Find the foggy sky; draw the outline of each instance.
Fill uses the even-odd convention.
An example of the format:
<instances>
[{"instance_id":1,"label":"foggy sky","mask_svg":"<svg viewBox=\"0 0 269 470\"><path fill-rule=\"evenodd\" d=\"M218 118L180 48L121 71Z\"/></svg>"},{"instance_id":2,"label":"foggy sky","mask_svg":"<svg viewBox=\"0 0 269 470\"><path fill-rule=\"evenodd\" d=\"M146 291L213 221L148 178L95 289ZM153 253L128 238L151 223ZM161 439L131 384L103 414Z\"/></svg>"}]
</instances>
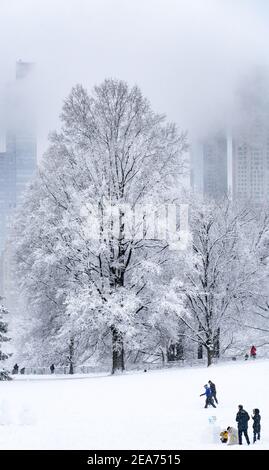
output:
<instances>
[{"instance_id":1,"label":"foggy sky","mask_svg":"<svg viewBox=\"0 0 269 470\"><path fill-rule=\"evenodd\" d=\"M169 119L176 121L181 128L188 129L194 134L202 133L229 115L233 106L234 92L239 83L254 67L262 65L269 68L269 6L266 0L0 0L0 87L1 103L6 84L15 76L15 63L18 59L37 62L38 113L39 117L38 149L39 157L46 148L48 132L59 126L58 116L61 110L62 102L74 84L81 83L89 90L107 77L119 78L138 85L151 102L154 110L166 113ZM1 109L0 116L0 127L4 117Z\"/></svg>"}]
</instances>

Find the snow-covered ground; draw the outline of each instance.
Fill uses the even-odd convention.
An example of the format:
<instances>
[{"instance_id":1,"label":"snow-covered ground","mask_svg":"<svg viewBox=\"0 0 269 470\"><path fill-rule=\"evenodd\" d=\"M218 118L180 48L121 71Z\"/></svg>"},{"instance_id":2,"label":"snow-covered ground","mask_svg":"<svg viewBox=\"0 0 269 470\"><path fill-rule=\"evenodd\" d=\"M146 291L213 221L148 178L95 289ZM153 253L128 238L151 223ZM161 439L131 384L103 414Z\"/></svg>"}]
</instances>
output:
<instances>
[{"instance_id":1,"label":"snow-covered ground","mask_svg":"<svg viewBox=\"0 0 269 470\"><path fill-rule=\"evenodd\" d=\"M134 373L127 373L121 376L106 376L42 377L18 376L13 382L0 382L0 449L7 449L179 449L225 449L229 450L246 449L269 449L269 360L249 361L243 362L234 362L216 365L209 368L196 367ZM242 404L251 415L253 408L260 408L262 419L261 442L247 446L243 438L243 446L228 446L219 442L218 429L236 425L235 420L238 404ZM216 410L212 408L204 409L204 397L198 397L203 391L203 386L209 379L216 383L219 401L219 405ZM249 428L249 433L252 443L252 419ZM211 416L217 417L215 423L209 423Z\"/></svg>"}]
</instances>

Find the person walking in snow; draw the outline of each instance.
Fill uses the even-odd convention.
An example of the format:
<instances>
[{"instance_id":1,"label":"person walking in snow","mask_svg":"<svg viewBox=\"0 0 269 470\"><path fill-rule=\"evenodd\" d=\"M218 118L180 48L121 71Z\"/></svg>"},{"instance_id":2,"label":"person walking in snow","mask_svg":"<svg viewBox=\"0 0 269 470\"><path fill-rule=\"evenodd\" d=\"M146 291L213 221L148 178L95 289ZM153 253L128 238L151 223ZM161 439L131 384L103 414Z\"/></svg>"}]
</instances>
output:
<instances>
[{"instance_id":1,"label":"person walking in snow","mask_svg":"<svg viewBox=\"0 0 269 470\"><path fill-rule=\"evenodd\" d=\"M55 368L54 364L51 364L50 368L51 374L54 374Z\"/></svg>"},{"instance_id":2,"label":"person walking in snow","mask_svg":"<svg viewBox=\"0 0 269 470\"><path fill-rule=\"evenodd\" d=\"M261 426L260 421L261 423L261 417L259 411L259 409L254 409L252 418L253 420L253 443L257 442L256 441L256 437L259 441L260 440L260 436Z\"/></svg>"},{"instance_id":3,"label":"person walking in snow","mask_svg":"<svg viewBox=\"0 0 269 470\"><path fill-rule=\"evenodd\" d=\"M250 356L254 359L256 358L256 347L253 345L251 348L250 352Z\"/></svg>"},{"instance_id":4,"label":"person walking in snow","mask_svg":"<svg viewBox=\"0 0 269 470\"><path fill-rule=\"evenodd\" d=\"M208 381L212 396L213 397L216 404L218 404L218 401L216 395L216 387L214 383L210 380Z\"/></svg>"},{"instance_id":5,"label":"person walking in snow","mask_svg":"<svg viewBox=\"0 0 269 470\"><path fill-rule=\"evenodd\" d=\"M238 430L235 428L230 426L228 427L227 428L228 436L228 440L227 444L229 445L233 445L238 444Z\"/></svg>"},{"instance_id":6,"label":"person walking in snow","mask_svg":"<svg viewBox=\"0 0 269 470\"><path fill-rule=\"evenodd\" d=\"M242 405L238 405L238 411L236 416L236 420L238 427L238 431L239 445L242 445L242 434L244 434L246 440L248 445L250 444L249 438L247 430L248 430L248 422L250 418L248 413L244 410Z\"/></svg>"},{"instance_id":7,"label":"person walking in snow","mask_svg":"<svg viewBox=\"0 0 269 470\"><path fill-rule=\"evenodd\" d=\"M212 393L210 388L207 383L205 386L204 384L205 392L199 396L206 396L206 400L204 408L207 408L209 404L210 405L213 406L215 409L216 407L213 401L212 397Z\"/></svg>"}]
</instances>

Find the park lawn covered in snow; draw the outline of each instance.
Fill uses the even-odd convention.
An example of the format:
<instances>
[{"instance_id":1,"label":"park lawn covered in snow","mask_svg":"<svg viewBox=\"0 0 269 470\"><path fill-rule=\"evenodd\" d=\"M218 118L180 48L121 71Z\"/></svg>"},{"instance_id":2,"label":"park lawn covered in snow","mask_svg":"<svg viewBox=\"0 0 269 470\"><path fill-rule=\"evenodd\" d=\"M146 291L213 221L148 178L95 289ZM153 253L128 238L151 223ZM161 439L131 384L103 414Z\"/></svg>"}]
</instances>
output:
<instances>
[{"instance_id":1,"label":"park lawn covered in snow","mask_svg":"<svg viewBox=\"0 0 269 470\"><path fill-rule=\"evenodd\" d=\"M177 449L225 449L229 450L248 449L269 449L269 360L250 361L232 362L206 367L190 367L168 370L128 373L118 376L104 376L42 377L18 376L11 382L0 382L0 449L7 449ZM250 447L243 439L243 445L228 446L219 442L218 429L236 425L235 420L238 404L242 404L251 416L253 408L259 408L262 416L261 442L252 444L252 418L249 424ZM203 386L209 379L216 383L219 401L219 405L216 410L212 408L204 409L204 397L198 397L203 391ZM210 416L216 416L215 426L209 423Z\"/></svg>"}]
</instances>

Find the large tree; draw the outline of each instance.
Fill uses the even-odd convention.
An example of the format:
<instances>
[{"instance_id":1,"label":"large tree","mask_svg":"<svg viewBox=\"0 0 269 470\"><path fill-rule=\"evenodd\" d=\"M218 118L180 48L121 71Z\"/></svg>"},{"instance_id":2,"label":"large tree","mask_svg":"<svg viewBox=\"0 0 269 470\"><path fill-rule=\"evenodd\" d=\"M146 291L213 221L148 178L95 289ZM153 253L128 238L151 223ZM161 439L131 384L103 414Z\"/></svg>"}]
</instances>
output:
<instances>
[{"instance_id":1,"label":"large tree","mask_svg":"<svg viewBox=\"0 0 269 470\"><path fill-rule=\"evenodd\" d=\"M105 80L101 85L95 87L91 96L79 85L73 88L63 107L61 132L51 135L51 145L44 158L39 176L26 195L24 204L20 207L15 229L16 241L16 270L18 274L20 287L27 297L30 310L37 320L36 326L42 334L57 339L66 345L77 344L80 349L104 344L110 338L112 349L112 371L124 370L124 346L146 334L150 328L150 308L154 295L154 281L160 274L161 266L169 255L167 241L155 235L153 228L154 223L145 216L145 208L153 205L152 213L165 204L174 200L179 191L184 162L183 156L186 148L186 135L178 132L174 124L166 123L165 117L154 113L138 87L129 88L125 82L114 80Z\"/></svg>"}]
</instances>

